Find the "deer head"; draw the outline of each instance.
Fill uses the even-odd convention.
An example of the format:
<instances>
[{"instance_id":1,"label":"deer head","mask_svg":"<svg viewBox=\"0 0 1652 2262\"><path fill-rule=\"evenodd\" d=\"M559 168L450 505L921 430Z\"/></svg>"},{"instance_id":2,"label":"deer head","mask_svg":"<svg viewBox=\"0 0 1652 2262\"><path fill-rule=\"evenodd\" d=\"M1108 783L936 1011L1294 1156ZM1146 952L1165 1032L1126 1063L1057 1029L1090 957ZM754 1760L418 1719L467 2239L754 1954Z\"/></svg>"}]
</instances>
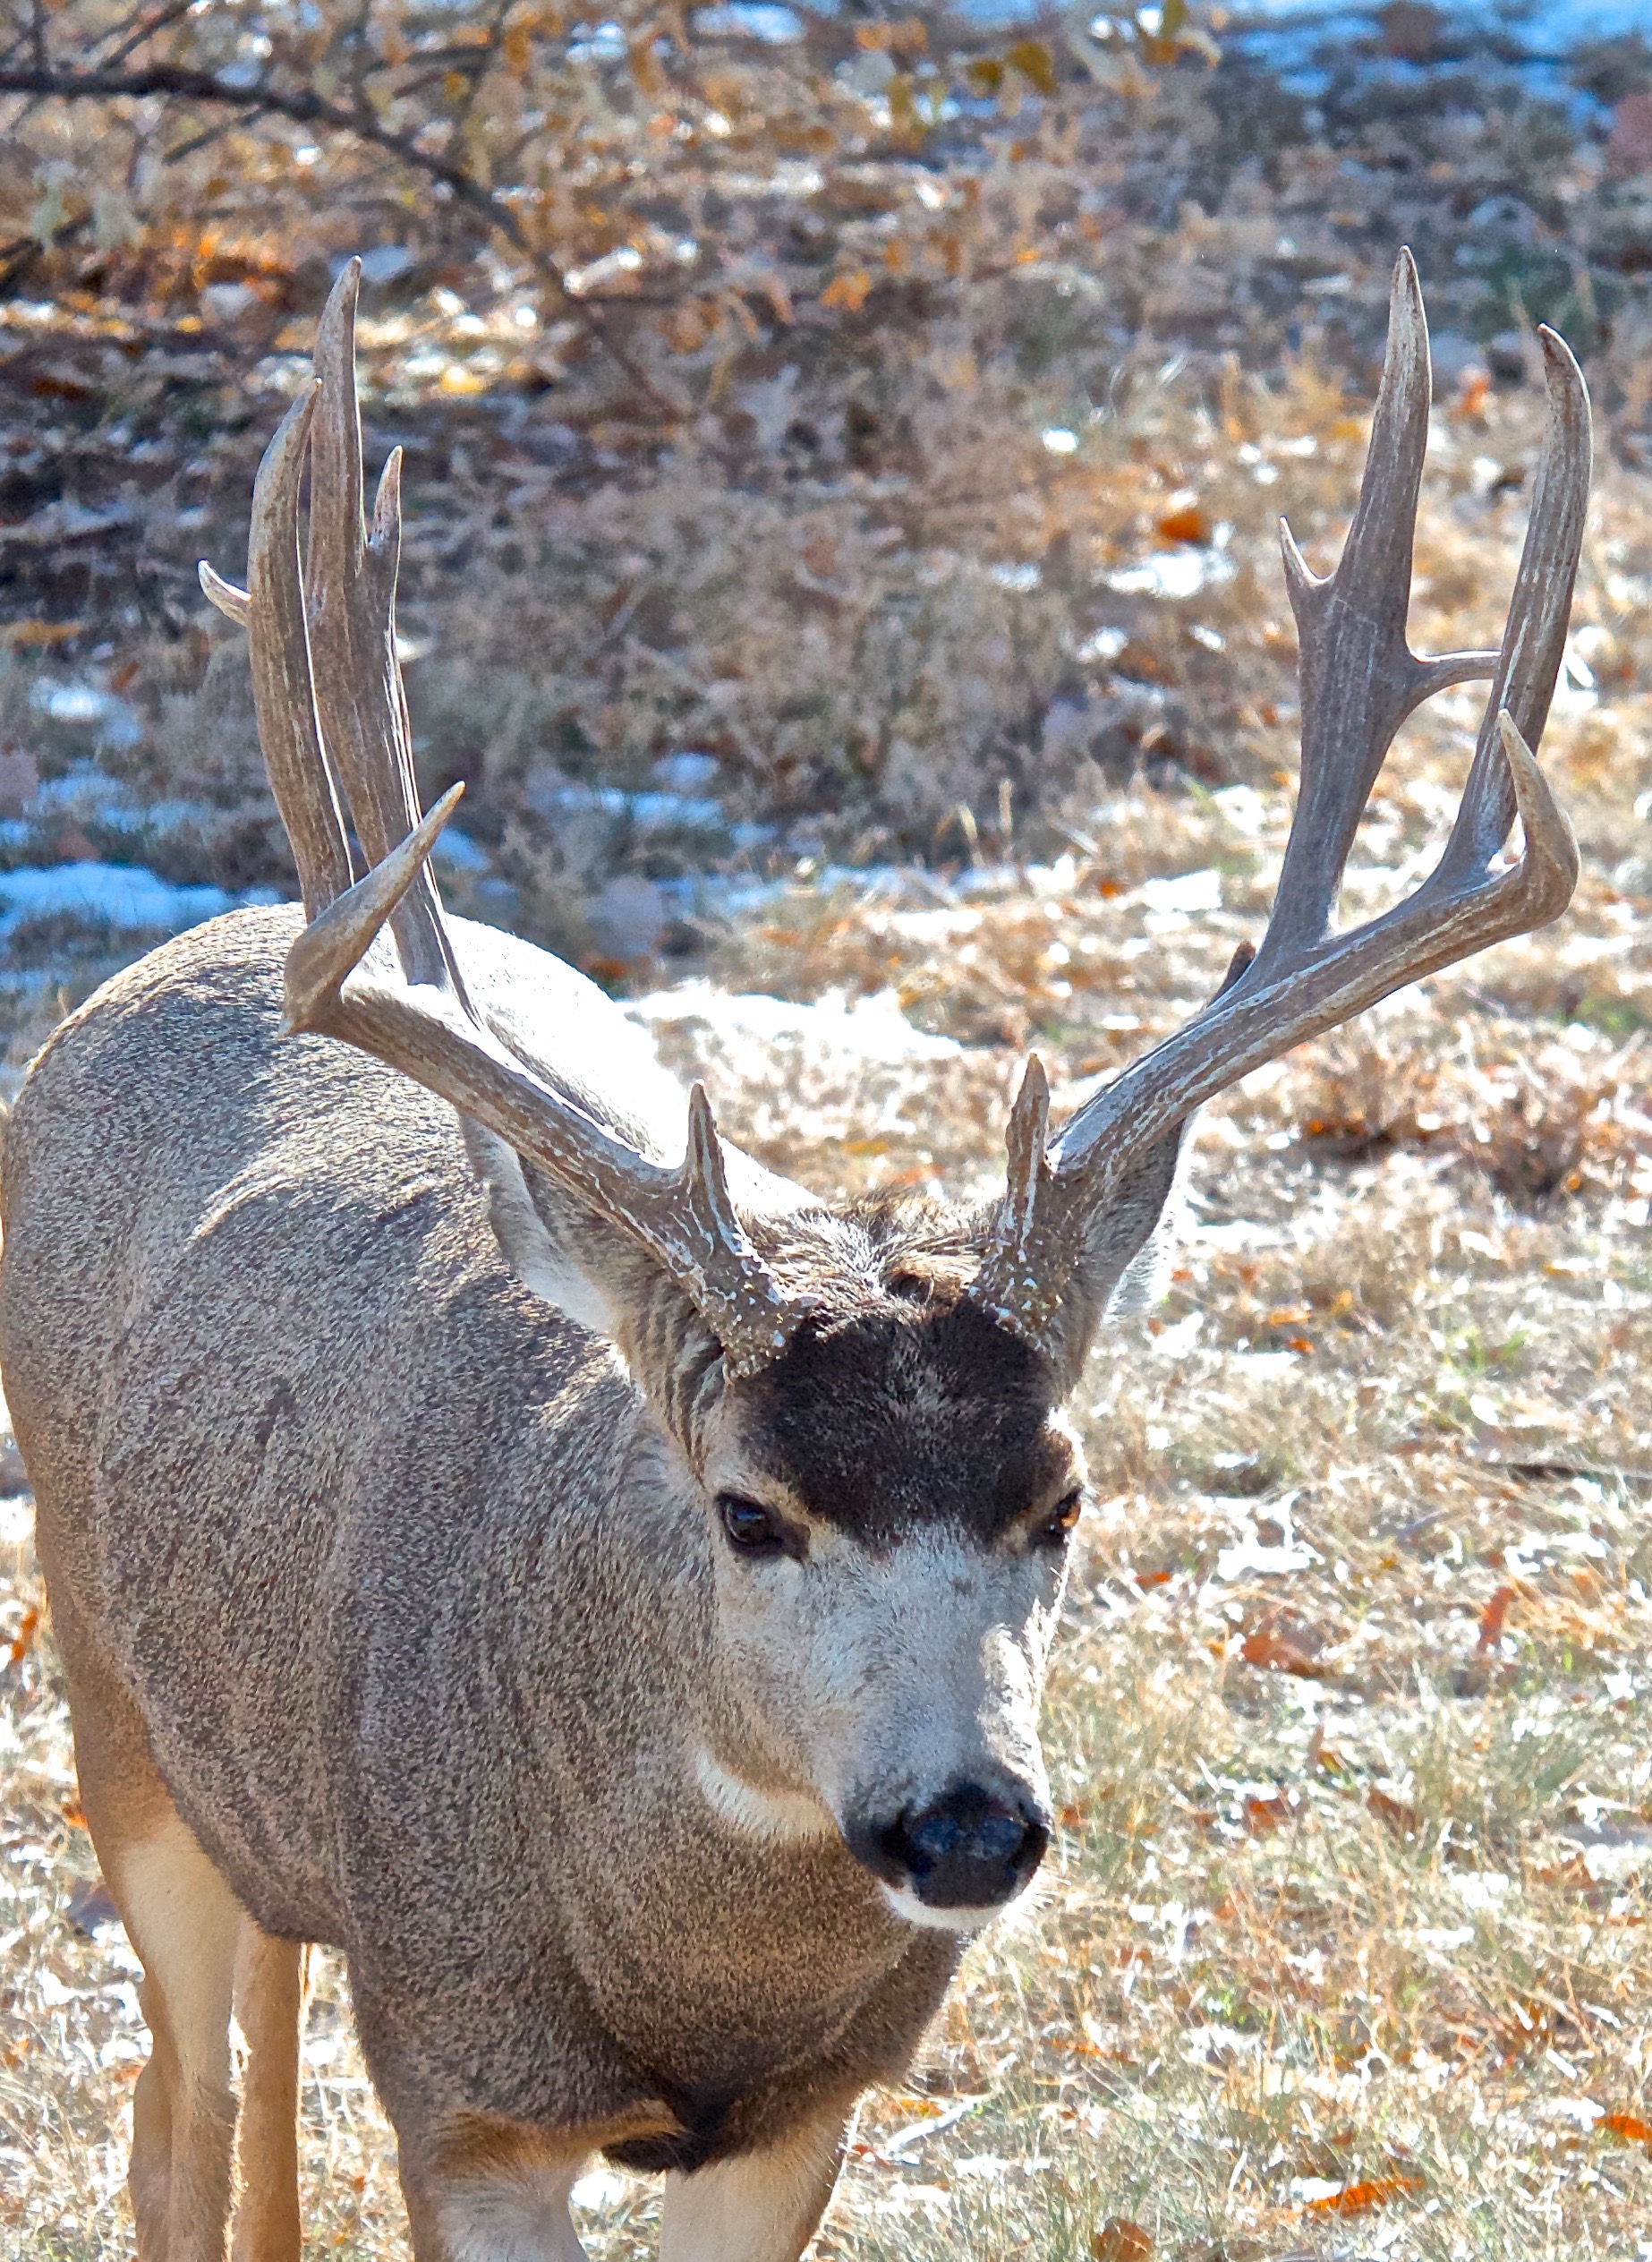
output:
<instances>
[{"instance_id":1,"label":"deer head","mask_svg":"<svg viewBox=\"0 0 1652 2262\"><path fill-rule=\"evenodd\" d=\"M459 1112L502 1248L522 1278L612 1344L649 1405L709 1620L722 1726L702 1756L702 1788L734 1824L761 1837L837 1832L908 1918L965 1929L1021 1890L1049 1834L1036 1712L1085 1469L1062 1412L1100 1325L1152 1241L1194 1110L1248 1071L1425 975L1558 916L1577 879L1573 839L1534 760L1559 666L1587 500L1590 438L1583 381L1564 344L1545 331L1550 413L1528 535L1501 649L1418 660L1405 642L1413 536L1431 391L1426 326L1414 265L1403 253L1394 273L1386 361L1358 508L1336 571L1316 580L1285 531L1283 559L1301 639L1302 786L1268 929L1207 1006L1051 1132L1046 1077L1035 1058L1009 1117L1005 1191L978 1213L920 1203L830 1208L725 1144L696 1085L675 1153L652 1148L582 1064L525 1044L506 1013L474 1000L427 859L460 788L420 817L394 634L400 455L390 457L365 532L353 364L354 269L345 271L322 318L315 385L295 403L268 448L256 484L247 592L201 570L209 596L249 629L259 728L310 918L285 964L286 1026L362 1048L447 1099ZM1493 683L1460 807L1439 866L1409 900L1361 927L1331 925L1356 826L1398 727L1431 692L1478 677ZM307 568L299 562L299 487L307 456L313 484ZM1522 852L1502 853L1518 815Z\"/></svg>"}]
</instances>

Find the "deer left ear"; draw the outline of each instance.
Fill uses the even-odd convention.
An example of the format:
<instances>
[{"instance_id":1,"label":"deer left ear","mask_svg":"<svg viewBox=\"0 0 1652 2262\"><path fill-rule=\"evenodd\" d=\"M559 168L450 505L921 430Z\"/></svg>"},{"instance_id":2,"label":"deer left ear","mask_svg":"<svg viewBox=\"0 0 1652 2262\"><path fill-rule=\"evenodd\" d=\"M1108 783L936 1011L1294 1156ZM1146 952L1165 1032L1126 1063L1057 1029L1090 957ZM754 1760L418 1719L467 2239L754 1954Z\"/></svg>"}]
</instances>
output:
<instances>
[{"instance_id":1,"label":"deer left ear","mask_svg":"<svg viewBox=\"0 0 1652 2262\"><path fill-rule=\"evenodd\" d=\"M1145 1309L1161 1294L1183 1222L1185 1164L1192 1145L1190 1122L1178 1127L1145 1153L1122 1180L1111 1202L1092 1214L1057 1319L1069 1387L1076 1384L1096 1336L1105 1322Z\"/></svg>"}]
</instances>

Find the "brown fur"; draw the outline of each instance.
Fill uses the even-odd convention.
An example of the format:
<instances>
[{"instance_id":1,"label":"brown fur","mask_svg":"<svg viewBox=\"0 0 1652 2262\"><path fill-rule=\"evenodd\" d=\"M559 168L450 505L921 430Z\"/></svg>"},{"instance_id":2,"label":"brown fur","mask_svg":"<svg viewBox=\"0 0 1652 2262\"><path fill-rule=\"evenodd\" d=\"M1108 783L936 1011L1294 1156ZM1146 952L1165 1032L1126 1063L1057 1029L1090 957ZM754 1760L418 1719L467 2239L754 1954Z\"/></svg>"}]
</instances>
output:
<instances>
[{"instance_id":1,"label":"brown fur","mask_svg":"<svg viewBox=\"0 0 1652 2262\"><path fill-rule=\"evenodd\" d=\"M862 2088L904 2068L957 1963L958 1935L904 1923L832 1829L770 1841L732 1830L691 1788L694 1748L736 1754L754 1788L796 1780L788 1746L753 1746L750 1693L720 1644L720 1545L699 1482L734 1432L860 1560L944 1526L981 1551L1057 1477L1045 1431L1060 1384L957 1294L967 1271L961 1221L925 1207L804 1214L769 1230L779 1268L810 1278L822 1310L778 1366L744 1385L719 1383L715 1344L670 1284L530 1186L562 1243L621 1284L620 1354L527 1292L504 1261L462 1133L447 1108L371 1061L321 1038L279 1039L280 965L295 915L259 910L197 931L124 973L60 1029L34 1066L5 1134L0 1361L38 1507L41 1552L63 1633L89 1815L117 1899L125 1847L175 1812L268 1942L326 1942L345 1953L370 2067L398 2131L421 2253L443 2253L429 2194L459 2147L534 2145L684 2173L843 2124ZM278 2066L259 2110L260 2211L276 2224L246 2262L285 2262ZM133 2188L164 2151L175 2094L145 2078ZM1109 1258L1115 1277L1158 1213L1171 1157ZM178 2262L183 2249L141 2224L141 2252ZM207 2175L226 2178L228 2104Z\"/></svg>"}]
</instances>

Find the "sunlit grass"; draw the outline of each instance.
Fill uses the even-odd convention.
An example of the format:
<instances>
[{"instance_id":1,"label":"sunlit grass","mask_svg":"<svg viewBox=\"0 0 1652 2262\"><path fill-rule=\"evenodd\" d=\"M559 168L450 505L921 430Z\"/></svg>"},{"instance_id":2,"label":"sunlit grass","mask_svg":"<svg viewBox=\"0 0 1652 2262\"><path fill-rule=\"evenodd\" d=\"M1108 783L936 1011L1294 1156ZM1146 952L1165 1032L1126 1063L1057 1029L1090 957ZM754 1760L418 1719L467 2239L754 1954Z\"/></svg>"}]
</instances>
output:
<instances>
[{"instance_id":1,"label":"sunlit grass","mask_svg":"<svg viewBox=\"0 0 1652 2262\"><path fill-rule=\"evenodd\" d=\"M908 2087L870 2100L820 2253L839 2262L1137 2262L1384 2255L1407 2262L1591 2262L1652 2255L1652 1265L1645 1247L1652 1167L1643 1032L1652 1014L1651 869L1635 807L1652 747L1634 684L1648 632L1591 572L1578 607L1622 691L1557 713L1545 759L1580 815L1587 874L1572 914L1259 1073L1210 1112L1195 1163L1191 1228L1162 1304L1117 1331L1078 1396L1096 1492L1048 1705L1061 1829L1036 1905L978 1945ZM676 1044L755 1149L822 1190L989 1182L1022 1046L1044 1046L1061 1093L1133 1055L1212 990L1237 940L1256 932L1284 841L1290 716L1256 704L1242 797L1096 785L1065 858L961 901L864 903L807 888L739 926L711 961L724 985L804 998L891 990L913 1020L964 1046L879 1083L830 1061L802 1079L703 1029ZM0 1506L0 2247L10 2255L104 2262L131 2247L122 2183L131 2084L144 2051L129 1954L97 1891L23 1506ZM404 2242L388 2137L353 2048L337 1965L326 1958L304 2050L303 2164L311 2256L386 2262ZM1505 423L1452 440L1421 528L1417 642L1456 645L1495 631L1520 523L1471 496L1472 449L1529 450L1529 406L1491 404ZM1442 837L1475 715L1460 700L1409 730L1356 848L1352 908L1375 909ZM1290 696L1255 511L1237 576L1201 611L1261 702ZM582 2228L598 2262L643 2253L658 2212L653 2187L604 2172L582 2187ZM1358 441L1327 410L1324 451L1282 460L1307 525L1345 508ZM1644 504L1610 480L1596 509L1600 554L1645 540ZM1311 414L1311 371L1273 397L1282 431ZM1143 636L1179 650L1181 619L1170 606Z\"/></svg>"}]
</instances>

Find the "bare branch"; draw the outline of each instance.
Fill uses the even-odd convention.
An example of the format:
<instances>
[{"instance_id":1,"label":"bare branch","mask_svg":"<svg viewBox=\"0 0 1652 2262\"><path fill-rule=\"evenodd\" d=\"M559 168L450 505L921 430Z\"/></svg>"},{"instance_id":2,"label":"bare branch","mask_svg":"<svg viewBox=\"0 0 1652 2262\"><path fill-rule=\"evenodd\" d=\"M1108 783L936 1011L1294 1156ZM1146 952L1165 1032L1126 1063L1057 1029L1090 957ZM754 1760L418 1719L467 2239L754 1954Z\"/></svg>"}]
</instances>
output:
<instances>
[{"instance_id":1,"label":"bare branch","mask_svg":"<svg viewBox=\"0 0 1652 2262\"><path fill-rule=\"evenodd\" d=\"M360 114L330 102L310 88L284 89L268 84L234 87L211 73L167 63L123 73L109 70L79 72L38 66L0 68L0 93L76 100L139 99L156 96L226 106L245 112L279 115L297 123L345 134L386 150L402 163L446 186L455 198L482 215L560 291L566 290L561 272L551 260L529 247L519 220L507 205L459 166L421 149L411 136L393 132L366 111Z\"/></svg>"},{"instance_id":2,"label":"bare branch","mask_svg":"<svg viewBox=\"0 0 1652 2262\"><path fill-rule=\"evenodd\" d=\"M635 386L668 416L681 415L685 405L651 372L593 305L583 305L567 289L563 269L549 253L529 243L520 220L509 205L459 165L422 149L411 135L396 133L380 124L369 108L345 108L308 88L285 89L267 83L234 87L211 73L173 64L156 64L128 72L85 71L0 65L0 94L72 100L121 100L160 97L228 107L251 118L263 113L345 135L381 150L396 161L446 187L456 201L480 215L522 253Z\"/></svg>"}]
</instances>

